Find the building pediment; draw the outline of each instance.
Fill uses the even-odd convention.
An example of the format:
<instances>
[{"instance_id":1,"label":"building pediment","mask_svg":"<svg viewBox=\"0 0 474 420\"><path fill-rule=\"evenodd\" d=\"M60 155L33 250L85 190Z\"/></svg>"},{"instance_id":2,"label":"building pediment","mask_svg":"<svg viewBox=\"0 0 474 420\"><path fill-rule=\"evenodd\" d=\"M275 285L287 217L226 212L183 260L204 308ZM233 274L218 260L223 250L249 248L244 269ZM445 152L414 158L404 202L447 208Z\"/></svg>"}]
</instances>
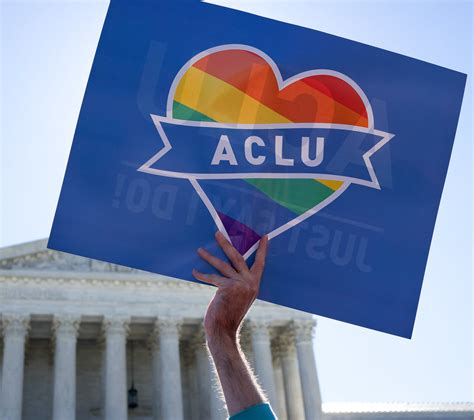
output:
<instances>
[{"instance_id":1,"label":"building pediment","mask_svg":"<svg viewBox=\"0 0 474 420\"><path fill-rule=\"evenodd\" d=\"M139 274L140 270L136 270L126 267L61 252L47 249L47 239L35 241L3 248L0 249L0 269L5 270L38 270L59 271L102 272L135 272Z\"/></svg>"}]
</instances>

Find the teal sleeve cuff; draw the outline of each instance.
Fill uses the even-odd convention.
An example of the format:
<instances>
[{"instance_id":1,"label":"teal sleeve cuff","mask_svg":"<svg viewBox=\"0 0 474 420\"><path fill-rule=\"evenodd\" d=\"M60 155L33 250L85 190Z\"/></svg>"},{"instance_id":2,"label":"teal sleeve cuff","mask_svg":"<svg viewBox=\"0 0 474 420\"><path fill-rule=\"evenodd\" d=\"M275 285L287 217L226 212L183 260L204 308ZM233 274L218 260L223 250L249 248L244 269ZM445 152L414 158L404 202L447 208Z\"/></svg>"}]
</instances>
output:
<instances>
[{"instance_id":1,"label":"teal sleeve cuff","mask_svg":"<svg viewBox=\"0 0 474 420\"><path fill-rule=\"evenodd\" d=\"M234 415L229 418L229 420L276 420L276 417L271 407L268 403L263 403L249 408Z\"/></svg>"}]
</instances>

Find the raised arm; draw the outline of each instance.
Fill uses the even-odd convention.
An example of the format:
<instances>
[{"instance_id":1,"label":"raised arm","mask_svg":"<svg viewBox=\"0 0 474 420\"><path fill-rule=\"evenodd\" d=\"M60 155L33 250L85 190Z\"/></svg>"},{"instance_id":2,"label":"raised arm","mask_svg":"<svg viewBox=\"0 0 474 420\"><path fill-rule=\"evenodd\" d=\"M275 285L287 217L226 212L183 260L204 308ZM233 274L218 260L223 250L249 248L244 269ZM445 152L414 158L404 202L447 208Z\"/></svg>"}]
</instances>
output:
<instances>
[{"instance_id":1,"label":"raised arm","mask_svg":"<svg viewBox=\"0 0 474 420\"><path fill-rule=\"evenodd\" d=\"M234 419L257 419L261 420L276 419L240 347L239 340L239 329L246 314L257 297L264 268L268 244L268 240L266 236L261 239L254 263L250 269L241 255L219 231L216 235L216 239L231 263L223 261L201 248L197 251L200 257L218 270L221 275L213 274L204 274L193 269L193 275L199 280L217 286L217 290L208 307L204 320L204 324L208 346L215 365L225 398L229 413Z\"/></svg>"}]
</instances>

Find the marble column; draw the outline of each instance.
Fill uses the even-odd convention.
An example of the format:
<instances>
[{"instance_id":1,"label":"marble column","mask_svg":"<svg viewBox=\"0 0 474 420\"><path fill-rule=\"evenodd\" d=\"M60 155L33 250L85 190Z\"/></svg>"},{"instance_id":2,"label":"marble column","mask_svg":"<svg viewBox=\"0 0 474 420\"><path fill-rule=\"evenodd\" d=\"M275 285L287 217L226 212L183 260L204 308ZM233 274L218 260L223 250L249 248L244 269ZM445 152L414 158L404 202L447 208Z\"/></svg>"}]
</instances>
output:
<instances>
[{"instance_id":1,"label":"marble column","mask_svg":"<svg viewBox=\"0 0 474 420\"><path fill-rule=\"evenodd\" d=\"M182 394L179 339L180 339L180 320L171 318L161 318L157 320L155 325L159 336L160 356L160 363L161 367L160 372L161 404L161 414L163 419L183 420L183 409Z\"/></svg>"},{"instance_id":2,"label":"marble column","mask_svg":"<svg viewBox=\"0 0 474 420\"><path fill-rule=\"evenodd\" d=\"M260 320L250 320L249 325L251 333L251 337L254 359L255 370L259 380L272 406L276 411L277 403L275 381L273 369L272 358L271 345L268 321Z\"/></svg>"},{"instance_id":3,"label":"marble column","mask_svg":"<svg viewBox=\"0 0 474 420\"><path fill-rule=\"evenodd\" d=\"M22 414L22 407L24 368L25 342L29 326L29 315L4 314L2 317L3 325L4 344L2 376L0 400L0 418L3 420L21 420Z\"/></svg>"},{"instance_id":4,"label":"marble column","mask_svg":"<svg viewBox=\"0 0 474 420\"><path fill-rule=\"evenodd\" d=\"M221 420L227 417L225 411L224 403L221 397L222 392L220 388L220 384L217 380L214 365L211 359L207 348L205 335L203 327L199 326L198 330L192 341L193 346L195 350L198 380L200 406L199 407L199 420Z\"/></svg>"},{"instance_id":5,"label":"marble column","mask_svg":"<svg viewBox=\"0 0 474 420\"><path fill-rule=\"evenodd\" d=\"M207 350L205 346L205 335L202 327L199 327L198 331L192 341L192 345L194 348L196 356L196 362L198 381L198 391L200 403L199 412L199 420L207 420L211 419L211 394L213 393L212 380L212 373L210 369L210 363L208 357Z\"/></svg>"},{"instance_id":6,"label":"marble column","mask_svg":"<svg viewBox=\"0 0 474 420\"><path fill-rule=\"evenodd\" d=\"M105 336L105 413L104 420L127 420L128 411L127 400L127 389L126 350L126 340L129 329L130 317L113 317L104 319L103 327Z\"/></svg>"},{"instance_id":7,"label":"marble column","mask_svg":"<svg viewBox=\"0 0 474 420\"><path fill-rule=\"evenodd\" d=\"M300 376L302 385L303 398L306 417L317 420L322 419L322 404L315 357L313 343L313 334L316 323L316 319L295 322L296 344L298 359Z\"/></svg>"},{"instance_id":8,"label":"marble column","mask_svg":"<svg viewBox=\"0 0 474 420\"><path fill-rule=\"evenodd\" d=\"M3 362L3 340L0 340L0 391L1 393L1 382L3 365L2 360ZM1 316L0 314L0 336L1 334ZM0 393L0 398L1 398L1 394Z\"/></svg>"},{"instance_id":9,"label":"marble column","mask_svg":"<svg viewBox=\"0 0 474 420\"><path fill-rule=\"evenodd\" d=\"M80 321L80 317L66 316L55 316L53 321L54 343L54 377L53 400L53 420L74 420L76 411L76 350L77 338Z\"/></svg>"},{"instance_id":10,"label":"marble column","mask_svg":"<svg viewBox=\"0 0 474 420\"><path fill-rule=\"evenodd\" d=\"M153 420L161 420L161 394L160 379L161 375L160 370L160 359L159 336L156 330L150 335L149 345L151 353L152 365L152 410Z\"/></svg>"},{"instance_id":11,"label":"marble column","mask_svg":"<svg viewBox=\"0 0 474 420\"><path fill-rule=\"evenodd\" d=\"M104 331L99 335L97 341L98 347L100 351L100 386L101 396L100 401L105 401L106 389L106 339ZM100 420L104 420L105 412L105 405L103 405L102 416Z\"/></svg>"},{"instance_id":12,"label":"marble column","mask_svg":"<svg viewBox=\"0 0 474 420\"><path fill-rule=\"evenodd\" d=\"M183 415L186 420L199 420L199 412L204 402L199 398L197 366L193 343L192 344L193 339L191 339L183 342L182 349L182 357L181 361L182 371L182 391L186 398L183 398Z\"/></svg>"},{"instance_id":13,"label":"marble column","mask_svg":"<svg viewBox=\"0 0 474 420\"><path fill-rule=\"evenodd\" d=\"M282 368L280 351L278 346L273 346L273 357L274 355L273 364L273 368L275 376L275 384L277 400L277 404L274 408L275 411L279 420L287 420L288 418L286 408L286 401L284 384L284 380Z\"/></svg>"},{"instance_id":14,"label":"marble column","mask_svg":"<svg viewBox=\"0 0 474 420\"><path fill-rule=\"evenodd\" d=\"M288 326L283 334L281 334L278 340L278 344L280 347L280 354L284 379L284 383L286 399L288 420L301 420L305 419L304 407L303 403L301 383L299 373L299 369L295 345L295 341L294 332L292 326ZM307 420L313 420L309 416Z\"/></svg>"},{"instance_id":15,"label":"marble column","mask_svg":"<svg viewBox=\"0 0 474 420\"><path fill-rule=\"evenodd\" d=\"M252 335L250 329L249 322L245 321L242 327L239 332L238 339L241 349L244 354L246 359L253 370L255 370L252 341Z\"/></svg>"}]
</instances>

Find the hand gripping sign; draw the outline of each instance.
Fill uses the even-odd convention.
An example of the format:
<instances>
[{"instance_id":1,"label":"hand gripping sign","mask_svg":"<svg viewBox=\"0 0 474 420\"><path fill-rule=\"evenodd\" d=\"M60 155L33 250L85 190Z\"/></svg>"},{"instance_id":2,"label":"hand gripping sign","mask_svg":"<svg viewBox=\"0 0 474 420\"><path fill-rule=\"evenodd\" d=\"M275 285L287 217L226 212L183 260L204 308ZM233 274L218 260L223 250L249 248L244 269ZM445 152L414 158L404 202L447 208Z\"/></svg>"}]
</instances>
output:
<instances>
[{"instance_id":1,"label":"hand gripping sign","mask_svg":"<svg viewBox=\"0 0 474 420\"><path fill-rule=\"evenodd\" d=\"M367 97L355 82L343 74L330 70L310 70L283 80L278 68L271 58L261 51L246 45L224 45L201 52L183 66L174 80L168 97L166 117L151 115L163 143L162 149L138 169L139 171L162 176L188 179L208 209L217 226L246 258L257 249L259 237L266 234L273 238L319 211L341 195L353 183L380 190L380 184L369 160L394 135L375 129L373 113ZM290 210L271 231L258 230L251 223L244 223L218 207L207 193L208 189L215 192L216 185L221 191L229 187L224 181L213 185L213 180L243 179L249 195L261 194L269 202L278 201ZM311 188L302 196L291 196L292 189L304 189L308 179L310 184L321 185L323 190L316 195ZM308 106L304 101L308 98L315 100Z\"/></svg>"},{"instance_id":2,"label":"hand gripping sign","mask_svg":"<svg viewBox=\"0 0 474 420\"><path fill-rule=\"evenodd\" d=\"M48 246L55 249L192 282L192 269L211 270L195 253L200 246L225 259L213 238L217 229L223 232L251 265L260 238L267 233L271 239L259 299L404 337L411 337L434 225L459 117L466 76L461 73L340 37L196 1L112 0L91 70ZM180 306L184 317L193 316L188 307ZM153 316L152 309L142 307L142 316ZM156 304L171 304L166 298Z\"/></svg>"}]
</instances>

